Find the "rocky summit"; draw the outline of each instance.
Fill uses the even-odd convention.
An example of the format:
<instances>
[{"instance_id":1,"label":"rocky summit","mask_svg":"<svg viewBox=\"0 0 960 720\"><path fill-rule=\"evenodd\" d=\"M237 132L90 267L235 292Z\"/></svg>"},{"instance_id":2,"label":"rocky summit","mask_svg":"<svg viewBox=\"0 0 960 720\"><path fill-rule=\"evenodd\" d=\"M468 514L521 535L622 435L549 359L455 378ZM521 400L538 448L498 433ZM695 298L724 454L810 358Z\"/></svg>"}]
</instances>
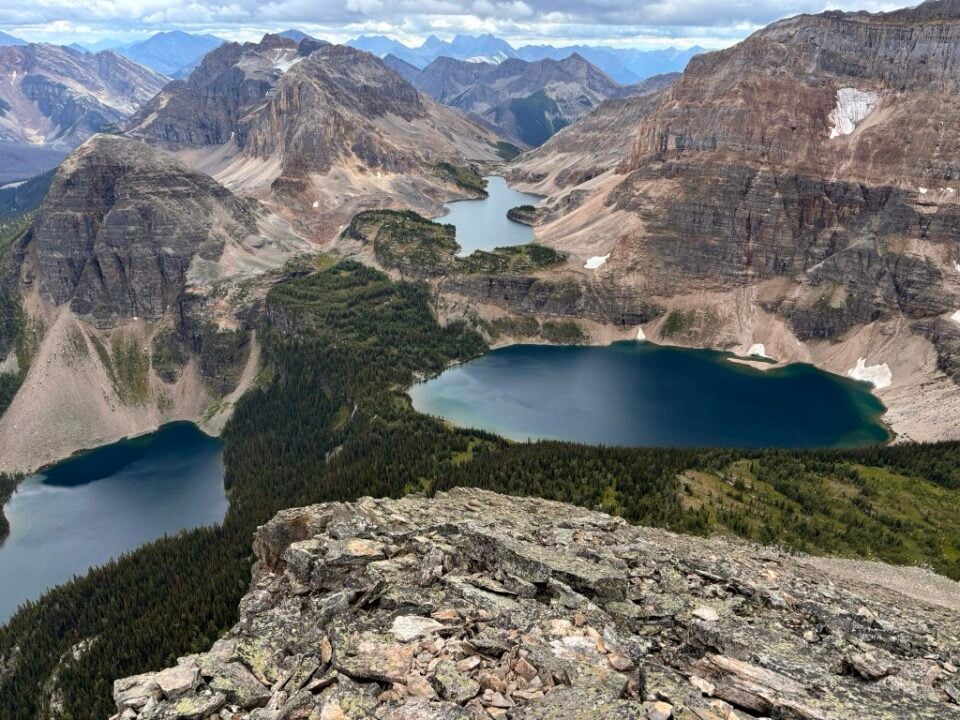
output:
<instances>
[{"instance_id":1,"label":"rocky summit","mask_svg":"<svg viewBox=\"0 0 960 720\"><path fill-rule=\"evenodd\" d=\"M634 526L610 516L544 500L507 497L479 490L460 489L428 499L422 496L318 505L283 511L256 532L253 584L240 606L240 620L209 652L180 658L173 668L116 681L117 718L124 720L252 719L515 720L724 719L766 717L818 720L960 717L960 621L943 606L909 598L895 591L899 570L883 567L870 585L817 561L721 539L692 538Z\"/></svg>"}]
</instances>

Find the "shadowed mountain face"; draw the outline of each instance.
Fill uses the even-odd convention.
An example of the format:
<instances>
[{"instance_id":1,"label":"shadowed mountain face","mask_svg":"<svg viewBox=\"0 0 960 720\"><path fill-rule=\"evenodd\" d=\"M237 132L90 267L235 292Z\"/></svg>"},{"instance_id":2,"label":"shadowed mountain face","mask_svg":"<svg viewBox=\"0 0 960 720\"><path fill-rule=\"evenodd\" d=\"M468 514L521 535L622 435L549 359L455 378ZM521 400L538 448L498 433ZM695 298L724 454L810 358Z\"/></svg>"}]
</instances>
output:
<instances>
[{"instance_id":1,"label":"shadowed mountain face","mask_svg":"<svg viewBox=\"0 0 960 720\"><path fill-rule=\"evenodd\" d=\"M693 322L689 333L673 340L726 347L765 341L776 357L819 360L843 373L865 358L866 364L892 370L893 382L885 398L923 377L960 378L960 339L951 316L960 306L960 166L960 130L954 120L960 107L960 3L953 0L881 15L828 13L778 22L731 49L694 58L679 81L655 98L632 99L597 111L598 117L565 130L525 160L516 178L526 178L532 189L552 193L550 223L543 232L555 245L588 256L610 256L595 275L662 299L665 315L682 303L691 318L720 312L688 298L692 292L722 294L736 308L732 293L749 292L750 302L715 322ZM602 122L603 114L627 118L627 126Z\"/></svg>"},{"instance_id":2,"label":"shadowed mountain face","mask_svg":"<svg viewBox=\"0 0 960 720\"><path fill-rule=\"evenodd\" d=\"M576 54L562 60L542 60L537 62L509 59L497 64L466 62L445 57L439 58L411 78L417 88L442 102L482 118L528 145L538 146L560 129L578 120L606 99L629 94L642 94L661 89L669 84L669 79L659 78L634 86L622 87L580 56ZM395 58L391 62L398 66L402 61ZM407 66L399 69L412 74Z\"/></svg>"},{"instance_id":3,"label":"shadowed mountain face","mask_svg":"<svg viewBox=\"0 0 960 720\"><path fill-rule=\"evenodd\" d=\"M253 376L244 371L257 352L242 307L265 273L282 267L292 256L312 252L314 247L255 199L238 197L206 174L194 171L144 142L116 135L96 134L74 151L58 168L28 230L14 240L4 271L5 296L22 308L25 324L12 327L17 361L27 372L0 420L0 457L4 469L32 469L84 447L96 446L127 435L143 433L171 420L209 421L215 433L229 413L228 405L210 407ZM45 189L41 181L24 183L22 197L0 191L0 204L27 209ZM31 328L32 355L19 350L23 326Z\"/></svg>"},{"instance_id":4,"label":"shadowed mountain face","mask_svg":"<svg viewBox=\"0 0 960 720\"><path fill-rule=\"evenodd\" d=\"M238 197L206 175L192 171L147 144L120 136L96 135L76 150L60 167L36 216L29 239L40 294L56 307L68 303L74 314L104 328L133 317L156 321L176 308L188 285L196 294L223 280L259 272L308 247L272 221L257 201Z\"/></svg>"},{"instance_id":5,"label":"shadowed mountain face","mask_svg":"<svg viewBox=\"0 0 960 720\"><path fill-rule=\"evenodd\" d=\"M385 65L409 82L414 83L415 78L420 74L421 70L415 66L392 54L388 54L382 58Z\"/></svg>"},{"instance_id":6,"label":"shadowed mountain face","mask_svg":"<svg viewBox=\"0 0 960 720\"><path fill-rule=\"evenodd\" d=\"M40 293L56 306L69 302L76 315L92 317L100 325L136 316L157 320L171 307L185 287L188 268L195 257L212 262L220 258L229 239L256 233L258 213L257 202L239 199L205 175L193 173L143 143L115 136L97 135L63 162L37 215L32 234Z\"/></svg>"},{"instance_id":7,"label":"shadowed mountain face","mask_svg":"<svg viewBox=\"0 0 960 720\"><path fill-rule=\"evenodd\" d=\"M110 51L91 54L53 45L31 44L22 46L0 47L0 141L65 149L75 146L105 126L122 122L143 103L153 97L167 81L166 77Z\"/></svg>"}]
</instances>

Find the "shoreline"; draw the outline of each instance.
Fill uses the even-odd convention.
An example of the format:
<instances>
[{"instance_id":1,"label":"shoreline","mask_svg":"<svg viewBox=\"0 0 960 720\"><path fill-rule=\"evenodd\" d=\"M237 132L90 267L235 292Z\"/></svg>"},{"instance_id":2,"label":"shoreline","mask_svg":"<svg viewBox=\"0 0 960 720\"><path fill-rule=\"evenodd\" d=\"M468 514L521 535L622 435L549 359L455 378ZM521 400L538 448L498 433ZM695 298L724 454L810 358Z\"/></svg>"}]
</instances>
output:
<instances>
[{"instance_id":1,"label":"shoreline","mask_svg":"<svg viewBox=\"0 0 960 720\"><path fill-rule=\"evenodd\" d=\"M0 474L0 549L10 534L10 525L4 513L5 506L15 493L19 484L25 477L15 476Z\"/></svg>"},{"instance_id":2,"label":"shoreline","mask_svg":"<svg viewBox=\"0 0 960 720\"><path fill-rule=\"evenodd\" d=\"M202 427L201 423L188 420L174 420L160 424L155 428L136 433L94 446L77 449L67 456L46 462L40 466L27 472L8 473L0 472L0 550L11 533L11 527L6 517L4 509L16 493L20 484L30 476L41 474L45 471L55 466L97 451L112 445L145 437L158 432L172 425L187 424L192 426L207 438L218 439L220 434L212 434ZM224 485L225 493L228 488Z\"/></svg>"}]
</instances>

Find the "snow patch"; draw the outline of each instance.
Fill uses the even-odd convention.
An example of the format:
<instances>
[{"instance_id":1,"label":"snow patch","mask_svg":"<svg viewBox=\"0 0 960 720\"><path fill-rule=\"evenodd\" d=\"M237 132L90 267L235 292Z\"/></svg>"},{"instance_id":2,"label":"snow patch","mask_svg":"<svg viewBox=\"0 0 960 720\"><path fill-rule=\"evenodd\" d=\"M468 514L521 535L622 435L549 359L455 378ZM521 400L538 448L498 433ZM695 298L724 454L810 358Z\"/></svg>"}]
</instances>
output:
<instances>
[{"instance_id":1,"label":"snow patch","mask_svg":"<svg viewBox=\"0 0 960 720\"><path fill-rule=\"evenodd\" d=\"M291 59L281 59L274 63L274 67L284 73L286 72L293 66L302 60L302 57L296 57Z\"/></svg>"},{"instance_id":2,"label":"snow patch","mask_svg":"<svg viewBox=\"0 0 960 720\"><path fill-rule=\"evenodd\" d=\"M892 373L888 365L885 363L877 365L867 366L865 357L859 358L855 367L848 370L846 375L854 379L871 383L877 389L887 388L892 383Z\"/></svg>"},{"instance_id":3,"label":"snow patch","mask_svg":"<svg viewBox=\"0 0 960 720\"><path fill-rule=\"evenodd\" d=\"M960 262L956 262L954 263L956 271L959 272L960 272Z\"/></svg>"},{"instance_id":4,"label":"snow patch","mask_svg":"<svg viewBox=\"0 0 960 720\"><path fill-rule=\"evenodd\" d=\"M951 320L956 321L954 322L960 323L960 310L956 310L951 316Z\"/></svg>"},{"instance_id":5,"label":"snow patch","mask_svg":"<svg viewBox=\"0 0 960 720\"><path fill-rule=\"evenodd\" d=\"M851 134L858 123L865 119L878 105L880 97L877 93L870 91L863 91L848 87L837 90L837 106L832 110L828 118L832 125L830 132L830 138Z\"/></svg>"},{"instance_id":6,"label":"snow patch","mask_svg":"<svg viewBox=\"0 0 960 720\"><path fill-rule=\"evenodd\" d=\"M637 331L636 340L641 341L647 340L644 331L642 327L638 327Z\"/></svg>"},{"instance_id":7,"label":"snow patch","mask_svg":"<svg viewBox=\"0 0 960 720\"><path fill-rule=\"evenodd\" d=\"M312 205L313 208L318 208L319 206L319 200L315 200Z\"/></svg>"},{"instance_id":8,"label":"snow patch","mask_svg":"<svg viewBox=\"0 0 960 720\"><path fill-rule=\"evenodd\" d=\"M587 269L596 269L602 266L607 261L610 256L610 254L602 256L594 256L588 259L584 266Z\"/></svg>"},{"instance_id":9,"label":"snow patch","mask_svg":"<svg viewBox=\"0 0 960 720\"><path fill-rule=\"evenodd\" d=\"M919 187L918 189L920 194L926 194L928 191L928 189L923 187Z\"/></svg>"},{"instance_id":10,"label":"snow patch","mask_svg":"<svg viewBox=\"0 0 960 720\"><path fill-rule=\"evenodd\" d=\"M761 343L754 343L749 347L747 351L747 355L750 356L760 357L768 359L772 359L768 354L767 356L765 349L765 345Z\"/></svg>"},{"instance_id":11,"label":"snow patch","mask_svg":"<svg viewBox=\"0 0 960 720\"><path fill-rule=\"evenodd\" d=\"M20 369L18 358L15 349L11 349L8 355L0 364L0 375L6 374L15 375L19 373Z\"/></svg>"},{"instance_id":12,"label":"snow patch","mask_svg":"<svg viewBox=\"0 0 960 720\"><path fill-rule=\"evenodd\" d=\"M22 180L24 181L13 182L0 186L0 190L13 189L21 186L25 184L27 180Z\"/></svg>"},{"instance_id":13,"label":"snow patch","mask_svg":"<svg viewBox=\"0 0 960 720\"><path fill-rule=\"evenodd\" d=\"M478 64L483 63L495 65L499 65L509 57L502 51L499 51L492 55L479 55L468 57L465 62Z\"/></svg>"}]
</instances>

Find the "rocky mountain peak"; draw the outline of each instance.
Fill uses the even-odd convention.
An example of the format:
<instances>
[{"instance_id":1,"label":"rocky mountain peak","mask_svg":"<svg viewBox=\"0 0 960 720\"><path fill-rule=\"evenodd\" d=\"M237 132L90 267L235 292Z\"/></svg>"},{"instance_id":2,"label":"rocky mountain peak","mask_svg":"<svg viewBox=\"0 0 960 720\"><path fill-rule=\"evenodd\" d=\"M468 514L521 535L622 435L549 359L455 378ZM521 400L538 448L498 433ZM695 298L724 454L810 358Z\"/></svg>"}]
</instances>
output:
<instances>
[{"instance_id":1,"label":"rocky mountain peak","mask_svg":"<svg viewBox=\"0 0 960 720\"><path fill-rule=\"evenodd\" d=\"M269 255L274 243L260 235L259 222L264 214L257 202L239 198L205 174L194 172L142 142L119 136L96 135L75 151L58 169L47 195L36 216L30 237L31 247L25 277L35 273L41 295L54 306L69 303L74 313L104 328L128 318L159 319L175 305L188 284L199 285L242 270L247 251L243 249L247 240L254 235L260 255ZM228 267L220 268L217 263L229 255Z\"/></svg>"},{"instance_id":2,"label":"rocky mountain peak","mask_svg":"<svg viewBox=\"0 0 960 720\"><path fill-rule=\"evenodd\" d=\"M582 117L603 101L629 92L579 55L575 53L561 60L546 59L530 62L517 58L509 58L498 64L468 62L447 57L438 58L411 79L417 88L439 101L483 118L528 145L538 145L559 129Z\"/></svg>"},{"instance_id":3,"label":"rocky mountain peak","mask_svg":"<svg viewBox=\"0 0 960 720\"><path fill-rule=\"evenodd\" d=\"M283 511L257 531L253 546L257 561L250 591L241 603L239 623L207 653L182 657L174 668L116 681L117 718L146 720L200 718L377 718L381 720L538 720L714 719L776 717L815 720L960 717L956 676L960 655L960 623L946 607L904 597L891 589L857 582L812 561L725 540L684 537L632 526L616 518L544 500L512 498L478 490L460 489L435 496L325 504ZM885 567L883 576L891 587L897 570Z\"/></svg>"},{"instance_id":4,"label":"rocky mountain peak","mask_svg":"<svg viewBox=\"0 0 960 720\"><path fill-rule=\"evenodd\" d=\"M297 45L297 41L283 36L284 35L267 33L262 38L257 45L263 49L290 47L294 47Z\"/></svg>"},{"instance_id":5,"label":"rocky mountain peak","mask_svg":"<svg viewBox=\"0 0 960 720\"><path fill-rule=\"evenodd\" d=\"M917 19L960 19L960 2L956 0L927 0L915 6L871 16L879 20L896 19L907 17Z\"/></svg>"},{"instance_id":6,"label":"rocky mountain peak","mask_svg":"<svg viewBox=\"0 0 960 720\"><path fill-rule=\"evenodd\" d=\"M226 45L211 53L185 83L172 83L131 121L128 133L160 145L235 189L269 200L280 198L285 206L300 205L299 219L331 239L330 228L337 228L362 206L393 204L401 194L405 205L434 207L438 189L450 182L439 169L441 162L463 166L473 160L496 159L496 133L426 98L376 56L350 47L322 44L307 38L297 44L286 38L271 38L266 44ZM396 176L384 182L384 174Z\"/></svg>"},{"instance_id":7,"label":"rocky mountain peak","mask_svg":"<svg viewBox=\"0 0 960 720\"><path fill-rule=\"evenodd\" d=\"M261 43L226 43L206 55L185 81L172 82L132 118L127 127L129 134L158 141L174 147L200 147L225 143L233 138L240 122L253 108L261 105L283 76L290 68L319 46L315 41L306 38L299 43L281 36L267 34Z\"/></svg>"}]
</instances>

